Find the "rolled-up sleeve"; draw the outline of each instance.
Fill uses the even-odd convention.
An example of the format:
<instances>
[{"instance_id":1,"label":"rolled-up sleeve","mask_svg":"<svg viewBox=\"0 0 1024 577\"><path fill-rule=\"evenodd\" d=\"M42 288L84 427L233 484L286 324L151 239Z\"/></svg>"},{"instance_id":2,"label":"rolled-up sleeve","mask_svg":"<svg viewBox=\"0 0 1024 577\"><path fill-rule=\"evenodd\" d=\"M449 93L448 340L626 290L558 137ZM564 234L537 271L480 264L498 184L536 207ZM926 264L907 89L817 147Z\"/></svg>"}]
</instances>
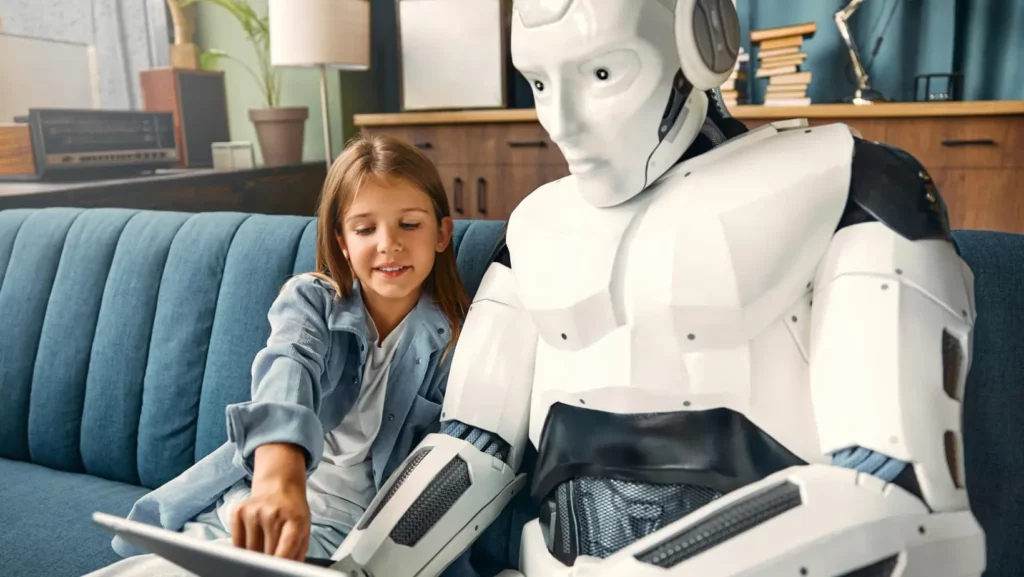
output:
<instances>
[{"instance_id":1,"label":"rolled-up sleeve","mask_svg":"<svg viewBox=\"0 0 1024 577\"><path fill-rule=\"evenodd\" d=\"M299 277L288 282L271 307L268 315L271 331L266 347L257 354L252 367L252 401L229 405L226 409L229 440L236 445L233 460L251 476L253 472L253 454L257 447L270 443L291 443L305 450L307 475L315 469L322 455L324 442L324 432L318 416L324 392L322 382L331 344L331 334L325 321L330 294L308 277Z\"/></svg>"}]
</instances>

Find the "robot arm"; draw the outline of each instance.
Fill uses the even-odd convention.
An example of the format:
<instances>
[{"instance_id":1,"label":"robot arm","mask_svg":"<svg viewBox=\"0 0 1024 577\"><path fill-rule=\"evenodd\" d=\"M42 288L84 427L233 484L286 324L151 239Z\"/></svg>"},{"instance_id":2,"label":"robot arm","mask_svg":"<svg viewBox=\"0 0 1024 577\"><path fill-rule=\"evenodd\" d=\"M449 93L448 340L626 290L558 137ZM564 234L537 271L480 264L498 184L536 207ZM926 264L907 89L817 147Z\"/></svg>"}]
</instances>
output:
<instances>
[{"instance_id":1,"label":"robot arm","mask_svg":"<svg viewBox=\"0 0 1024 577\"><path fill-rule=\"evenodd\" d=\"M913 158L896 148L856 140L849 208L816 274L811 332L811 387L822 449L836 465L871 473L886 481L895 481L921 498L932 511L943 512L968 509L963 467L961 429L961 405L970 359L974 315L973 274L960 258L952 242L943 202L929 175Z\"/></svg>"},{"instance_id":2,"label":"robot arm","mask_svg":"<svg viewBox=\"0 0 1024 577\"><path fill-rule=\"evenodd\" d=\"M951 242L943 204L927 173L903 151L857 140L849 206L816 273L811 314L810 379L821 447L833 463L792 467L729 494L606 559L600 574L751 576L802 575L852 576L927 575L955 577L980 576L985 567L984 535L970 511L964 484L960 416L963 388L969 366L974 317L973 276Z\"/></svg>"},{"instance_id":3,"label":"robot arm","mask_svg":"<svg viewBox=\"0 0 1024 577\"><path fill-rule=\"evenodd\" d=\"M525 474L516 475L525 450L537 335L531 319L519 302L512 270L496 262L486 272L472 304L454 354L441 417L441 432L427 436L381 489L358 524L333 557L336 568L386 577L431 576L438 575L484 531L525 483Z\"/></svg>"}]
</instances>

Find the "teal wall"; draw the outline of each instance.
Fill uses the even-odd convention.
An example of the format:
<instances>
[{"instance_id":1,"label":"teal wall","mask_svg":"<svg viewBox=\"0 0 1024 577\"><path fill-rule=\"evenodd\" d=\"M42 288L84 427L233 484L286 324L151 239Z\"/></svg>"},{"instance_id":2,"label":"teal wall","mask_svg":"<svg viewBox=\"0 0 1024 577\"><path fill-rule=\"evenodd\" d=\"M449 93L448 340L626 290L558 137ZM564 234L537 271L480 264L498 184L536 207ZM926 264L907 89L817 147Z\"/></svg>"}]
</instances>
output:
<instances>
[{"instance_id":1,"label":"teal wall","mask_svg":"<svg viewBox=\"0 0 1024 577\"><path fill-rule=\"evenodd\" d=\"M847 23L857 43L863 65L868 68L869 82L889 100L914 101L914 77L918 74L951 72L954 68L954 35L956 31L957 0L866 0ZM802 69L812 71L813 78L808 90L813 103L839 102L852 94L856 86L855 79L846 48L834 21L834 14L847 4L849 0L736 0L741 26L741 38L745 38L746 48L756 58L749 41L749 31L814 21L818 30L812 38L805 40L802 50L809 53ZM752 79L751 96L754 103L763 102L766 79ZM877 54L873 59L871 54L884 28L884 37Z\"/></svg>"},{"instance_id":2,"label":"teal wall","mask_svg":"<svg viewBox=\"0 0 1024 577\"><path fill-rule=\"evenodd\" d=\"M319 72L315 70L282 68L281 73L282 83L281 106L305 106L310 109L306 125L303 157L305 161L325 160ZM252 142L256 151L257 163L263 163L254 127L248 116L248 109L266 107L260 88L253 78L241 65L228 59L221 59L217 66L225 72L226 92L231 140ZM204 50L221 49L258 71L256 52L237 21L226 9L201 1L198 5L196 32L193 40ZM328 70L328 97L334 158L339 153L347 134L343 134L340 72ZM259 12L266 14L268 0L248 0Z\"/></svg>"}]
</instances>

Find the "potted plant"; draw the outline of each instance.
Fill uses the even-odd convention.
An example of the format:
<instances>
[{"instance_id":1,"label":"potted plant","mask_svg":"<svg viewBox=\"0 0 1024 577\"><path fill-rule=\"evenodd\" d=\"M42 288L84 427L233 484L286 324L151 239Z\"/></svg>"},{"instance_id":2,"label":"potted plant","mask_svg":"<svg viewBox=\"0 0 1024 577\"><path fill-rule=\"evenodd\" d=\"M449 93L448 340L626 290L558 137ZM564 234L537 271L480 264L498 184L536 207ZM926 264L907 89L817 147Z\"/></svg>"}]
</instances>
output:
<instances>
[{"instance_id":1,"label":"potted plant","mask_svg":"<svg viewBox=\"0 0 1024 577\"><path fill-rule=\"evenodd\" d=\"M265 166L278 166L301 163L302 159L305 123L309 112L307 107L280 107L280 92L281 88L280 71L272 66L270 55L269 17L258 15L246 0L174 0L183 8L198 2L206 2L217 5L227 10L237 19L255 50L258 61L258 72L247 64L222 50L212 49L203 52L200 58L200 68L212 70L220 59L227 58L239 63L255 80L263 95L266 108L249 109L249 117L255 127Z\"/></svg>"}]
</instances>

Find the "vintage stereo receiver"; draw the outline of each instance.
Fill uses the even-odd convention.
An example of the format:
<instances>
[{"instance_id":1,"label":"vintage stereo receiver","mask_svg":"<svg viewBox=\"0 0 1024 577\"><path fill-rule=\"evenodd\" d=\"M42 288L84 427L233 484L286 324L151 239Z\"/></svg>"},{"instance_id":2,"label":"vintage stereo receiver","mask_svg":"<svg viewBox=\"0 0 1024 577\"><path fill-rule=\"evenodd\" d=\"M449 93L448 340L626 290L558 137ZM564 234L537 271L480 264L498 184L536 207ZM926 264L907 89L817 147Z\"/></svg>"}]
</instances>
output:
<instances>
[{"instance_id":1,"label":"vintage stereo receiver","mask_svg":"<svg viewBox=\"0 0 1024 577\"><path fill-rule=\"evenodd\" d=\"M88 110L51 108L47 109L29 109L29 115L12 124L0 124L0 180L61 180L123 177L177 165L179 158L175 137L173 114L169 112Z\"/></svg>"}]
</instances>

